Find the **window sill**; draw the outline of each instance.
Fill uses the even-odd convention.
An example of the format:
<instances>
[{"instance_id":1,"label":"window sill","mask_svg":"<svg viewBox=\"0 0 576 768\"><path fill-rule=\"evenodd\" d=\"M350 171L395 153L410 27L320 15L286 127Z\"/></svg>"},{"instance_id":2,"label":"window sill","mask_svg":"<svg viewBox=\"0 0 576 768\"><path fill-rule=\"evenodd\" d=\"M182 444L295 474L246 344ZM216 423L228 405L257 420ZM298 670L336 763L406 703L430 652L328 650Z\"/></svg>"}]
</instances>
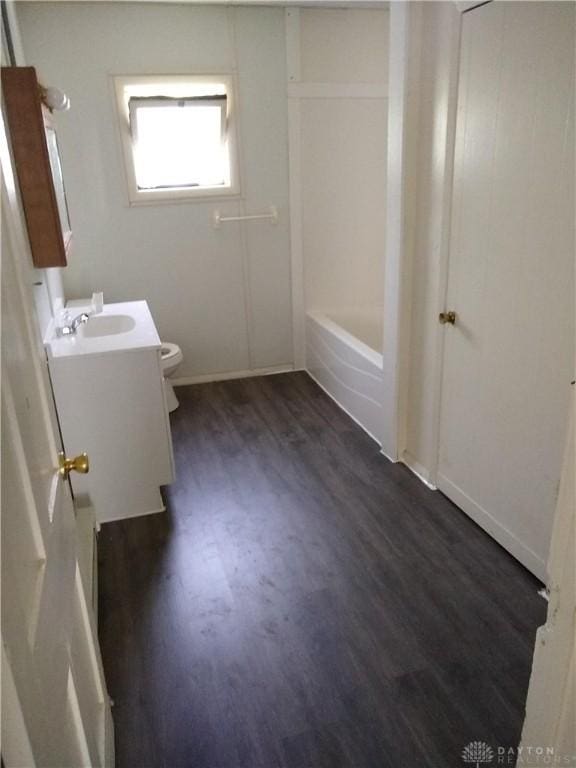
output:
<instances>
[{"instance_id":1,"label":"window sill","mask_svg":"<svg viewBox=\"0 0 576 768\"><path fill-rule=\"evenodd\" d=\"M225 200L241 200L242 198L240 191L231 189L227 191L221 190L205 190L194 193L183 192L178 194L172 193L160 193L156 192L146 193L140 193L135 197L131 196L129 200L129 207L136 207L160 205L202 203L210 203Z\"/></svg>"}]
</instances>

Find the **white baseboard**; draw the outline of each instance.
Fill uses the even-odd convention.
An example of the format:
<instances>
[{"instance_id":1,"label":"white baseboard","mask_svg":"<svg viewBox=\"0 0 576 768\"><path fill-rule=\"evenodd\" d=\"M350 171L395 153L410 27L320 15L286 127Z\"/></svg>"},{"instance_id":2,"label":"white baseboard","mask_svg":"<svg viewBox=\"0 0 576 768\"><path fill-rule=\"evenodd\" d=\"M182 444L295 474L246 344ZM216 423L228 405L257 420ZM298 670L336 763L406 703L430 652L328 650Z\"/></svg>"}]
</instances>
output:
<instances>
[{"instance_id":1,"label":"white baseboard","mask_svg":"<svg viewBox=\"0 0 576 768\"><path fill-rule=\"evenodd\" d=\"M293 364L284 364L282 365L247 370L231 371L191 376L178 377L171 380L172 385L176 387L181 386L186 386L195 384L246 378L271 375L295 371Z\"/></svg>"},{"instance_id":2,"label":"white baseboard","mask_svg":"<svg viewBox=\"0 0 576 768\"><path fill-rule=\"evenodd\" d=\"M381 448L380 452L386 459L392 463L404 463L399 459L395 459L390 456L386 453L384 449Z\"/></svg>"},{"instance_id":3,"label":"white baseboard","mask_svg":"<svg viewBox=\"0 0 576 768\"><path fill-rule=\"evenodd\" d=\"M546 564L537 554L521 541L517 537L514 533L509 530L450 481L445 477L439 474L438 479L438 488L485 531L541 581L545 584L547 579Z\"/></svg>"},{"instance_id":4,"label":"white baseboard","mask_svg":"<svg viewBox=\"0 0 576 768\"><path fill-rule=\"evenodd\" d=\"M425 484L430 490L437 490L437 486L432 483L428 480L428 472L425 467L418 462L408 451L404 451L401 460L415 476Z\"/></svg>"}]
</instances>

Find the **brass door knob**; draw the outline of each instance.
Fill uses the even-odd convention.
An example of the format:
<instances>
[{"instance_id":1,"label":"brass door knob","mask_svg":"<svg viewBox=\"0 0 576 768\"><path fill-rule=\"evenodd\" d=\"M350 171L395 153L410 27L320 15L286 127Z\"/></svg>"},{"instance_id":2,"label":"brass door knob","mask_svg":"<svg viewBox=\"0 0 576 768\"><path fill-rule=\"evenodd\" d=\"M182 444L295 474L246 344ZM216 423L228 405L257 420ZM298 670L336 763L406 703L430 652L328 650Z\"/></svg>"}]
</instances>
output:
<instances>
[{"instance_id":1,"label":"brass door knob","mask_svg":"<svg viewBox=\"0 0 576 768\"><path fill-rule=\"evenodd\" d=\"M58 470L61 476L65 479L67 479L71 471L75 471L79 473L85 474L89 472L89 459L87 453L83 453L73 458L66 458L65 454L61 452L58 454L59 466Z\"/></svg>"},{"instance_id":2,"label":"brass door knob","mask_svg":"<svg viewBox=\"0 0 576 768\"><path fill-rule=\"evenodd\" d=\"M454 325L456 321L456 313L453 311L446 312L441 312L439 315L439 322L442 324L450 324Z\"/></svg>"}]
</instances>

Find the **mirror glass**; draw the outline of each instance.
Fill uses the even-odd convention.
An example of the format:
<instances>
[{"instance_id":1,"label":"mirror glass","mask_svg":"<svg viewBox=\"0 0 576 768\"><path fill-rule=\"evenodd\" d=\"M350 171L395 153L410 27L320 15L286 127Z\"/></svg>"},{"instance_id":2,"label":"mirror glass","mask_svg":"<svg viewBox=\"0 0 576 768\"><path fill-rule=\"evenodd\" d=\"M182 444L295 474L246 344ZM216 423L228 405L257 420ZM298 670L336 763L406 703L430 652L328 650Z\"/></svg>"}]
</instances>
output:
<instances>
[{"instance_id":1,"label":"mirror glass","mask_svg":"<svg viewBox=\"0 0 576 768\"><path fill-rule=\"evenodd\" d=\"M62 231L65 243L68 241L71 231L67 204L63 180L59 153L56 133L54 129L46 126L46 135L48 151L57 203Z\"/></svg>"}]
</instances>

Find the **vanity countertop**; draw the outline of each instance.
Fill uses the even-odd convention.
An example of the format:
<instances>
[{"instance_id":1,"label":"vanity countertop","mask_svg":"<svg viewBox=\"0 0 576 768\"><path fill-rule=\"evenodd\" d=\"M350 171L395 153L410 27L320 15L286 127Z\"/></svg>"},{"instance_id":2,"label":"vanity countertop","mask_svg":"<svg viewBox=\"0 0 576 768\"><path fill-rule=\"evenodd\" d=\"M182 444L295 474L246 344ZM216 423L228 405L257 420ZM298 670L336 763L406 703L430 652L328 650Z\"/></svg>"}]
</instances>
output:
<instances>
[{"instance_id":1,"label":"vanity countertop","mask_svg":"<svg viewBox=\"0 0 576 768\"><path fill-rule=\"evenodd\" d=\"M57 336L54 320L50 325L44 341L49 358L58 358L119 352L134 349L160 349L161 342L147 303L147 301L136 301L105 304L102 312L93 315L90 303L84 306L68 306L72 319L84 311L91 315L87 323L80 325L76 333L68 336Z\"/></svg>"}]
</instances>

